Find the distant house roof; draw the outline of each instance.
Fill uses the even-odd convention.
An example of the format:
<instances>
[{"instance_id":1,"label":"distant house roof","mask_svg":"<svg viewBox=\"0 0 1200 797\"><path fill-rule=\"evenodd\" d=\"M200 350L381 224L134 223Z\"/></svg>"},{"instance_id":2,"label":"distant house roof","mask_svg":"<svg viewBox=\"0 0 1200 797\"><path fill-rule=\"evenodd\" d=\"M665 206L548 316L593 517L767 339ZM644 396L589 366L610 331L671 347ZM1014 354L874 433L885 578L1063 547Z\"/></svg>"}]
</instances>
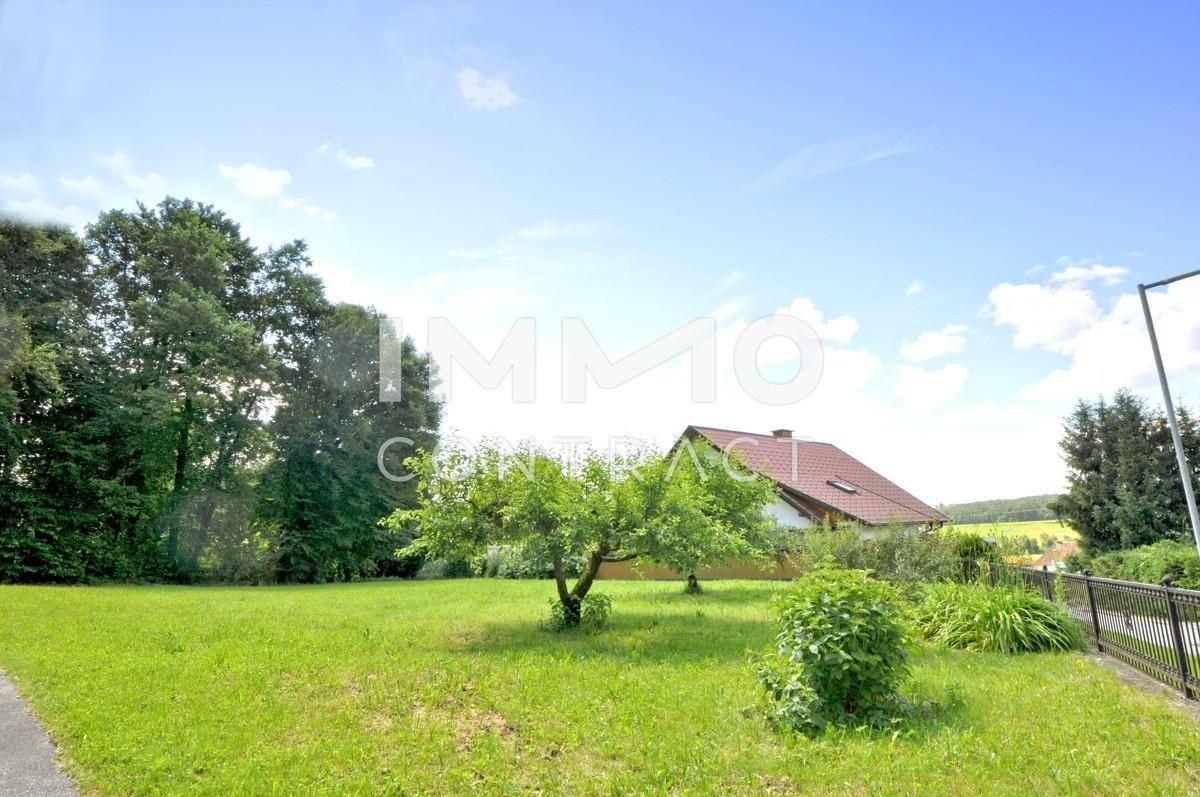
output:
<instances>
[{"instance_id":1,"label":"distant house roof","mask_svg":"<svg viewBox=\"0 0 1200 797\"><path fill-rule=\"evenodd\" d=\"M836 512L869 525L885 525L891 523L945 523L950 519L834 445L792 438L786 429L773 434L759 434L699 426L689 426L683 434L688 437L701 436L724 451L730 447L744 464L760 475L774 480L785 491L812 501Z\"/></svg>"},{"instance_id":2,"label":"distant house roof","mask_svg":"<svg viewBox=\"0 0 1200 797\"><path fill-rule=\"evenodd\" d=\"M1033 562L1033 566L1045 566L1049 567L1064 562L1070 557L1080 552L1081 548L1075 541L1058 541L1051 546Z\"/></svg>"}]
</instances>

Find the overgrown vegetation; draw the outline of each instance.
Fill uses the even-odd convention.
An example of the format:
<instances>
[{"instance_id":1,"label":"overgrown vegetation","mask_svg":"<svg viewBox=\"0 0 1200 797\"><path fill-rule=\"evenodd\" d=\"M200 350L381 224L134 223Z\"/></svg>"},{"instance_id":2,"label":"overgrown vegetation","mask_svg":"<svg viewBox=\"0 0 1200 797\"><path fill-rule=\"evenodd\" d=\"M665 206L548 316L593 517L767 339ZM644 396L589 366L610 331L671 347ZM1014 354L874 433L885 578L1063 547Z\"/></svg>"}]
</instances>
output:
<instances>
[{"instance_id":1,"label":"overgrown vegetation","mask_svg":"<svg viewBox=\"0 0 1200 797\"><path fill-rule=\"evenodd\" d=\"M405 539L376 525L384 513L412 503L412 486L379 478L375 457L381 442L402 435L427 448L435 442L441 409L431 396L431 363L405 339L392 352L403 363L405 386L401 402L378 402L378 344L381 319L373 310L329 303L302 241L256 250L231 218L210 206L169 198L156 207L103 212L81 240L68 227L0 221L0 581L179 580L343 580L382 574Z\"/></svg>"},{"instance_id":2,"label":"overgrown vegetation","mask_svg":"<svg viewBox=\"0 0 1200 797\"><path fill-rule=\"evenodd\" d=\"M1085 554L1073 558L1069 564L1074 571L1089 570L1094 576L1153 584L1158 584L1169 577L1175 586L1191 589L1200 589L1200 561L1195 544L1189 540L1184 542L1162 541L1153 544L1126 550L1113 551L1093 556Z\"/></svg>"},{"instance_id":3,"label":"overgrown vegetation","mask_svg":"<svg viewBox=\"0 0 1200 797\"><path fill-rule=\"evenodd\" d=\"M775 650L754 660L755 672L765 692L765 716L773 725L812 734L820 732L830 725L846 725L882 728L897 719L907 709L898 689L909 671L908 654L909 643L898 605L899 595L888 585L871 577L864 571L825 566L803 576L775 598L779 630Z\"/></svg>"},{"instance_id":4,"label":"overgrown vegetation","mask_svg":"<svg viewBox=\"0 0 1200 797\"><path fill-rule=\"evenodd\" d=\"M1083 647L1079 625L1061 605L1054 604L1019 586L989 586L982 584L943 583L928 585L924 599L916 607L915 624L924 638L949 647L972 651L1007 653L1074 650Z\"/></svg>"},{"instance_id":5,"label":"overgrown vegetation","mask_svg":"<svg viewBox=\"0 0 1200 797\"><path fill-rule=\"evenodd\" d=\"M814 570L826 562L832 562L843 568L865 570L886 581L907 587L927 582L941 581L957 577L961 564L956 549L956 537L935 532L923 532L907 527L896 527L864 533L862 529L852 524L840 524L836 527L826 523L818 528L808 529L790 538L791 549L788 554L802 571Z\"/></svg>"}]
</instances>

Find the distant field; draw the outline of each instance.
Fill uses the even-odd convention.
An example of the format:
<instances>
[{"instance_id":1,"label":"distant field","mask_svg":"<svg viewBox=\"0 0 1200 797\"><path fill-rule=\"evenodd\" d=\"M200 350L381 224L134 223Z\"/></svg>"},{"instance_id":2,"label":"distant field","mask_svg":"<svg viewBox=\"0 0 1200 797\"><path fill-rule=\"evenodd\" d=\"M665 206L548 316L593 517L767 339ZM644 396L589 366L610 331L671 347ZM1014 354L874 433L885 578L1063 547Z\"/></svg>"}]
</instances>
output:
<instances>
[{"instance_id":1,"label":"distant field","mask_svg":"<svg viewBox=\"0 0 1200 797\"><path fill-rule=\"evenodd\" d=\"M1054 520L1040 520L1038 521L1027 521L999 523L964 524L954 525L953 529L961 533L973 533L985 537L1003 538L1028 537L1040 540L1044 535L1053 536L1060 540L1076 540L1080 537L1075 530Z\"/></svg>"}]
</instances>

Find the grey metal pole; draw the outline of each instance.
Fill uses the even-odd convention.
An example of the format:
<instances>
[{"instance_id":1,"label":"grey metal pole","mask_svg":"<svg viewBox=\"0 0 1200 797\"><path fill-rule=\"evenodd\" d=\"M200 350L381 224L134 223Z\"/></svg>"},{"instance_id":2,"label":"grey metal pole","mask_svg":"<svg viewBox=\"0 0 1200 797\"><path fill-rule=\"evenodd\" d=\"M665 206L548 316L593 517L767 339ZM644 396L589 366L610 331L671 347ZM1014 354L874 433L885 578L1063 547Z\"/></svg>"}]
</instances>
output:
<instances>
[{"instance_id":1,"label":"grey metal pole","mask_svg":"<svg viewBox=\"0 0 1200 797\"><path fill-rule=\"evenodd\" d=\"M1190 469L1184 449L1176 415L1171 396L1152 317L1148 301L1146 285L1139 285L1138 290L1150 340L1171 431L1181 479L1183 486L1195 543L1200 553L1200 517L1193 488Z\"/></svg>"}]
</instances>

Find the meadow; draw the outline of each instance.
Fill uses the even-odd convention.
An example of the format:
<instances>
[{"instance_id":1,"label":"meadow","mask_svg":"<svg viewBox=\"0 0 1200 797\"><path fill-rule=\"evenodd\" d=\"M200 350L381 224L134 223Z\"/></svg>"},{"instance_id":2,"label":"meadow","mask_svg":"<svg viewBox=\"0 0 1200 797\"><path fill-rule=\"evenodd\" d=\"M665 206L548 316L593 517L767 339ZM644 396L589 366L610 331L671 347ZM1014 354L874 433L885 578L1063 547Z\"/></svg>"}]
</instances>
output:
<instances>
[{"instance_id":1,"label":"meadow","mask_svg":"<svg viewBox=\"0 0 1200 797\"><path fill-rule=\"evenodd\" d=\"M1027 537L1039 540L1048 535L1060 541L1079 540L1079 535L1074 529L1055 520L1038 520L996 523L958 524L951 526L956 533L972 533L999 541L1014 538Z\"/></svg>"},{"instance_id":2,"label":"meadow","mask_svg":"<svg viewBox=\"0 0 1200 797\"><path fill-rule=\"evenodd\" d=\"M778 582L710 582L700 597L685 596L677 582L600 582L598 590L614 598L613 626L598 633L552 633L540 629L552 583L479 579L256 588L143 586L84 587L0 586L0 664L28 697L59 746L66 770L91 794L412 794L416 793L729 794L1181 794L1200 788L1200 726L1163 696L1134 690L1081 654L1003 656L919 648L915 653L912 693L936 706L892 732L836 731L817 739L777 735L756 714L757 687L746 654L770 646L769 599Z\"/></svg>"}]
</instances>

